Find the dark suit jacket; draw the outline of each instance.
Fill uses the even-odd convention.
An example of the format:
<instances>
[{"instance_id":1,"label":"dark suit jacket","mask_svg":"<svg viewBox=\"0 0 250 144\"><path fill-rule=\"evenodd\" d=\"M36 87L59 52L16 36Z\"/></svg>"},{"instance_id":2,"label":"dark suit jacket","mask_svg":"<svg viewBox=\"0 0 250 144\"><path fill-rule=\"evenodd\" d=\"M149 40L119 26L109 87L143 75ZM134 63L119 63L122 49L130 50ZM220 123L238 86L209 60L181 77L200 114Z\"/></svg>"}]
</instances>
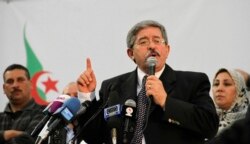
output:
<instances>
[{"instance_id":1,"label":"dark suit jacket","mask_svg":"<svg viewBox=\"0 0 250 144\"><path fill-rule=\"evenodd\" d=\"M218 127L218 118L214 104L209 94L210 88L210 83L207 76L203 73L176 71L172 70L167 64L160 78L168 95L165 106L165 111L160 107L152 103L151 111L146 128L144 132L145 139L147 144L199 144L204 143L204 138L212 138L216 134ZM124 104L127 99L134 99L136 102L137 96L137 70L103 81L99 94L101 101L95 102L86 115L84 115L81 121L85 124L86 118L92 116L97 113L97 109L103 109L103 106L108 107L108 97L111 92L114 91L118 92L120 98L118 103ZM103 112L102 110L96 118L86 125L79 136L89 143L111 143L110 138L110 127L107 126L107 122L103 118ZM121 126L117 128L118 134L118 143L122 143L123 131L123 118L120 116L120 122ZM133 131L130 137L132 137Z\"/></svg>"}]
</instances>

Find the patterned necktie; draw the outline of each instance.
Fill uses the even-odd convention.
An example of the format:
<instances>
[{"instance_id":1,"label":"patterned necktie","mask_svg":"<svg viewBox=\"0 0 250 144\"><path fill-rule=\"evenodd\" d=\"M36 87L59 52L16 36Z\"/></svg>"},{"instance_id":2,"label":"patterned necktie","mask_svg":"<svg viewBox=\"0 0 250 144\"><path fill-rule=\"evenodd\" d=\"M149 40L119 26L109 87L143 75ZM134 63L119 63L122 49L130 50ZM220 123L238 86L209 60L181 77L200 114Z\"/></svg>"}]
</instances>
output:
<instances>
[{"instance_id":1,"label":"patterned necktie","mask_svg":"<svg viewBox=\"0 0 250 144\"><path fill-rule=\"evenodd\" d=\"M137 113L138 117L136 123L136 127L133 140L132 143L136 144L140 144L142 143L143 131L144 124L146 116L147 100L145 86L145 84L147 76L144 76L143 80L142 81L142 87L138 95L138 103L137 101L138 107L138 111Z\"/></svg>"}]
</instances>

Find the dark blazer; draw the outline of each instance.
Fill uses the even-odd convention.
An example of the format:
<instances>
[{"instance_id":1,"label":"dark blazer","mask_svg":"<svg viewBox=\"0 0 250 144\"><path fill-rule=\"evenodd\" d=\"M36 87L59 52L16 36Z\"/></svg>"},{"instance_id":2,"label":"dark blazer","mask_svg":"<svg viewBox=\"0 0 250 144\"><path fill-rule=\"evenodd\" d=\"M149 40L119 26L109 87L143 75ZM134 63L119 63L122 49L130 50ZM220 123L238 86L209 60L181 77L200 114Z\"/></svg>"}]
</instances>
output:
<instances>
[{"instance_id":1,"label":"dark blazer","mask_svg":"<svg viewBox=\"0 0 250 144\"><path fill-rule=\"evenodd\" d=\"M148 121L147 126L144 132L145 139L147 144L199 144L204 143L204 138L213 138L218 129L218 118L214 104L209 94L210 88L210 83L208 77L203 73L175 71L167 65L166 66L160 78L168 95L165 106L165 110L153 103L152 104ZM137 96L137 68L136 70L104 81L103 82L99 93L100 101L94 103L86 115L82 118L82 122L86 123L86 118L94 115L98 109L103 109L103 106L108 107L108 96L112 91L116 91L120 95L119 103L124 104L127 99L134 99L136 102ZM110 137L110 129L107 125L107 123L103 118L103 111L101 111L88 125L84 127L80 136L83 139L88 143L111 143ZM122 143L123 131L123 119L121 116L121 125L118 129L118 143ZM133 135L133 130L130 137L130 139Z\"/></svg>"}]
</instances>

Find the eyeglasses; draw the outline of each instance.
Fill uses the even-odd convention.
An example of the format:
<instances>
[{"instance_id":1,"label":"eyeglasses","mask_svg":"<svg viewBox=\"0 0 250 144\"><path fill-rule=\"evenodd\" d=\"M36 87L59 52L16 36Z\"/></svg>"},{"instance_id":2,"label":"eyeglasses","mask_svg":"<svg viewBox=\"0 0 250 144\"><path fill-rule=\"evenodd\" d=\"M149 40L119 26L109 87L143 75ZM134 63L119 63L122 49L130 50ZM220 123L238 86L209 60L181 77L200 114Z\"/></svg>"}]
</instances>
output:
<instances>
[{"instance_id":1,"label":"eyeglasses","mask_svg":"<svg viewBox=\"0 0 250 144\"><path fill-rule=\"evenodd\" d=\"M136 42L136 45L143 46L141 47L146 47L150 45L151 42L155 45L160 45L165 43L165 41L164 40L160 38L155 38L151 40L153 41L151 41L147 38L143 38L143 39L138 40L138 42Z\"/></svg>"}]
</instances>

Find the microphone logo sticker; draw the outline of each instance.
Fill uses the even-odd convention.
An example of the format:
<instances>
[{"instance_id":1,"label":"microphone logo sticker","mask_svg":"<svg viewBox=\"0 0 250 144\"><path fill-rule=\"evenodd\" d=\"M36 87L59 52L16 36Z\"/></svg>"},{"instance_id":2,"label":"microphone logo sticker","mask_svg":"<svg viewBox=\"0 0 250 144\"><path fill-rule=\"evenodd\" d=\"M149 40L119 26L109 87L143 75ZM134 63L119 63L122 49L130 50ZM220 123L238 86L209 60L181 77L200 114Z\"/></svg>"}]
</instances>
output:
<instances>
[{"instance_id":1,"label":"microphone logo sticker","mask_svg":"<svg viewBox=\"0 0 250 144\"><path fill-rule=\"evenodd\" d=\"M133 109L131 107L127 107L126 110L126 114L125 115L129 117L132 117Z\"/></svg>"}]
</instances>

